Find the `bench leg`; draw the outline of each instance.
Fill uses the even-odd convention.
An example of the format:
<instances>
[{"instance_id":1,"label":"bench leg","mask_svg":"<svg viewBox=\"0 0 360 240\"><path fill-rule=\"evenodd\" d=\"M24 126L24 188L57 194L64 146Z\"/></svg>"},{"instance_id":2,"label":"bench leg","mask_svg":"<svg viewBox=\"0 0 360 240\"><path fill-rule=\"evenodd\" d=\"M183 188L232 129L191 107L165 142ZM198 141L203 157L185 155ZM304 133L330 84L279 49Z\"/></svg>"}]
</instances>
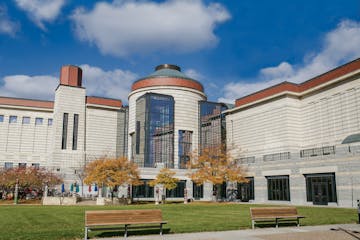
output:
<instances>
[{"instance_id":1,"label":"bench leg","mask_svg":"<svg viewBox=\"0 0 360 240\"><path fill-rule=\"evenodd\" d=\"M252 220L252 229L256 228L255 227L255 222L256 221Z\"/></svg>"},{"instance_id":2,"label":"bench leg","mask_svg":"<svg viewBox=\"0 0 360 240\"><path fill-rule=\"evenodd\" d=\"M276 228L278 228L278 219L276 217Z\"/></svg>"},{"instance_id":3,"label":"bench leg","mask_svg":"<svg viewBox=\"0 0 360 240\"><path fill-rule=\"evenodd\" d=\"M162 228L163 224L161 222L160 224L160 235L162 235Z\"/></svg>"},{"instance_id":4,"label":"bench leg","mask_svg":"<svg viewBox=\"0 0 360 240\"><path fill-rule=\"evenodd\" d=\"M128 225L125 225L125 229L124 238L128 238L127 237L128 233L127 235Z\"/></svg>"},{"instance_id":5,"label":"bench leg","mask_svg":"<svg viewBox=\"0 0 360 240\"><path fill-rule=\"evenodd\" d=\"M88 227L85 227L85 234L84 239L87 240L88 238Z\"/></svg>"},{"instance_id":6,"label":"bench leg","mask_svg":"<svg viewBox=\"0 0 360 240\"><path fill-rule=\"evenodd\" d=\"M300 226L299 219L298 217L297 219L297 227L299 227Z\"/></svg>"}]
</instances>

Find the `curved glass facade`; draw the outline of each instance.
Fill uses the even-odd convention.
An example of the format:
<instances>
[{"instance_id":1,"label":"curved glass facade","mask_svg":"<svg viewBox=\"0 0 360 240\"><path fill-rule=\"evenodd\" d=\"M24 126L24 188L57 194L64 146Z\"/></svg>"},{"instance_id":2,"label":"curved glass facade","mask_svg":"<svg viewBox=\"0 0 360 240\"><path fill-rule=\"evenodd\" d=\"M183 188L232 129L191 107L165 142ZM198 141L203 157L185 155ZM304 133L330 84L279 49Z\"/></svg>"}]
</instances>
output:
<instances>
[{"instance_id":1,"label":"curved glass facade","mask_svg":"<svg viewBox=\"0 0 360 240\"><path fill-rule=\"evenodd\" d=\"M141 167L163 167L174 168L174 100L172 96L152 93L147 93L137 99L136 104L136 130L135 156L134 161Z\"/></svg>"}]
</instances>

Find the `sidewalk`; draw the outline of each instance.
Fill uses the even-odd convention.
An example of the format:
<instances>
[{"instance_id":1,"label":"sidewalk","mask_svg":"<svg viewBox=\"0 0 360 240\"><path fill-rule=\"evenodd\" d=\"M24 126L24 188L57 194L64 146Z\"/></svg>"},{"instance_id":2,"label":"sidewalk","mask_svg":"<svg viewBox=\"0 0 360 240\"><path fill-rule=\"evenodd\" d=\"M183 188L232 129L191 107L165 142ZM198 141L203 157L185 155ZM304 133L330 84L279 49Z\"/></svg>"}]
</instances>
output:
<instances>
[{"instance_id":1,"label":"sidewalk","mask_svg":"<svg viewBox=\"0 0 360 240\"><path fill-rule=\"evenodd\" d=\"M309 240L360 240L360 224L338 224L334 225L311 226L297 227L290 227L268 228L260 228L253 230L249 229L245 230L214 232L189 233L181 234L166 234L162 236L157 235L135 236L129 236L128 240L151 240L155 239L168 240L240 240L291 240L300 240L304 239ZM125 239L122 237L120 238L99 238L99 240L112 240ZM338 228L344 229L335 231L329 229L340 229Z\"/></svg>"}]
</instances>

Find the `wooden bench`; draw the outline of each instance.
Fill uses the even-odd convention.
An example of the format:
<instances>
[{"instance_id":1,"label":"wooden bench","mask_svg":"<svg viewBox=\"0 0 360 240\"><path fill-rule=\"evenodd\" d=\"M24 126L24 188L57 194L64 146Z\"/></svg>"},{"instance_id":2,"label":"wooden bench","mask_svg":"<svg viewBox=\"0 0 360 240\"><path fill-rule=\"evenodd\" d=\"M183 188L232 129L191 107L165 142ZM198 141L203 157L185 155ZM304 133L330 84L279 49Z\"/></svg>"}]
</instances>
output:
<instances>
[{"instance_id":1,"label":"wooden bench","mask_svg":"<svg viewBox=\"0 0 360 240\"><path fill-rule=\"evenodd\" d=\"M111 210L89 211L85 211L85 239L88 239L88 231L95 230L108 230L116 228L119 225L124 225L124 231L125 229L124 237L126 238L128 234L127 233L129 225L141 224L143 225L152 224L147 226L139 226L139 228L143 228L156 227L159 223L160 229L160 235L162 235L162 226L168 222L162 220L162 212L158 208L153 210ZM108 229L103 227L108 226Z\"/></svg>"},{"instance_id":2,"label":"wooden bench","mask_svg":"<svg viewBox=\"0 0 360 240\"><path fill-rule=\"evenodd\" d=\"M260 208L250 208L252 223L252 229L256 228L255 227L256 222L267 222L274 221L275 219L276 227L277 229L279 221L297 221L297 226L300 226L299 220L300 218L304 218L304 216L302 216L298 215L297 210L295 207L266 207Z\"/></svg>"}]
</instances>

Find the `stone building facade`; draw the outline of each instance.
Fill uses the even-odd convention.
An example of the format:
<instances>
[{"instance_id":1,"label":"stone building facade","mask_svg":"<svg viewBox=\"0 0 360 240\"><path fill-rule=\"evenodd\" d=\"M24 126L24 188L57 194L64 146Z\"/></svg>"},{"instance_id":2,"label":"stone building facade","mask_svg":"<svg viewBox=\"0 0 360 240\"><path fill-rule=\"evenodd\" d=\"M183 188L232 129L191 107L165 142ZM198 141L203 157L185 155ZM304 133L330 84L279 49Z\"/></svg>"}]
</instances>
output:
<instances>
[{"instance_id":1,"label":"stone building facade","mask_svg":"<svg viewBox=\"0 0 360 240\"><path fill-rule=\"evenodd\" d=\"M0 97L0 165L6 168L21 166L46 167L61 175L67 187L75 181L80 182L84 167L88 162L103 156L116 157L125 156L139 165L144 185L130 189L135 200L154 200L155 189L146 184L154 178L162 167L173 168L180 181L177 188L166 193L167 197L174 200L183 200L186 191L188 197L197 200L212 200L213 185L195 186L187 176L185 167L191 153L195 150L223 143L234 148L233 157L246 168L249 182L240 184L224 183L217 197L224 200L307 205L329 205L353 208L360 195L360 60L358 59L300 84L285 82L238 99L232 109L223 103L209 102L201 83L184 75L178 66L166 64L157 66L153 73L133 83L128 99L129 105L124 107L121 100L86 95L86 87L82 86L82 70L75 66L62 66L54 101ZM85 185L81 192L84 196L89 193ZM128 194L126 189L121 194Z\"/></svg>"}]
</instances>

